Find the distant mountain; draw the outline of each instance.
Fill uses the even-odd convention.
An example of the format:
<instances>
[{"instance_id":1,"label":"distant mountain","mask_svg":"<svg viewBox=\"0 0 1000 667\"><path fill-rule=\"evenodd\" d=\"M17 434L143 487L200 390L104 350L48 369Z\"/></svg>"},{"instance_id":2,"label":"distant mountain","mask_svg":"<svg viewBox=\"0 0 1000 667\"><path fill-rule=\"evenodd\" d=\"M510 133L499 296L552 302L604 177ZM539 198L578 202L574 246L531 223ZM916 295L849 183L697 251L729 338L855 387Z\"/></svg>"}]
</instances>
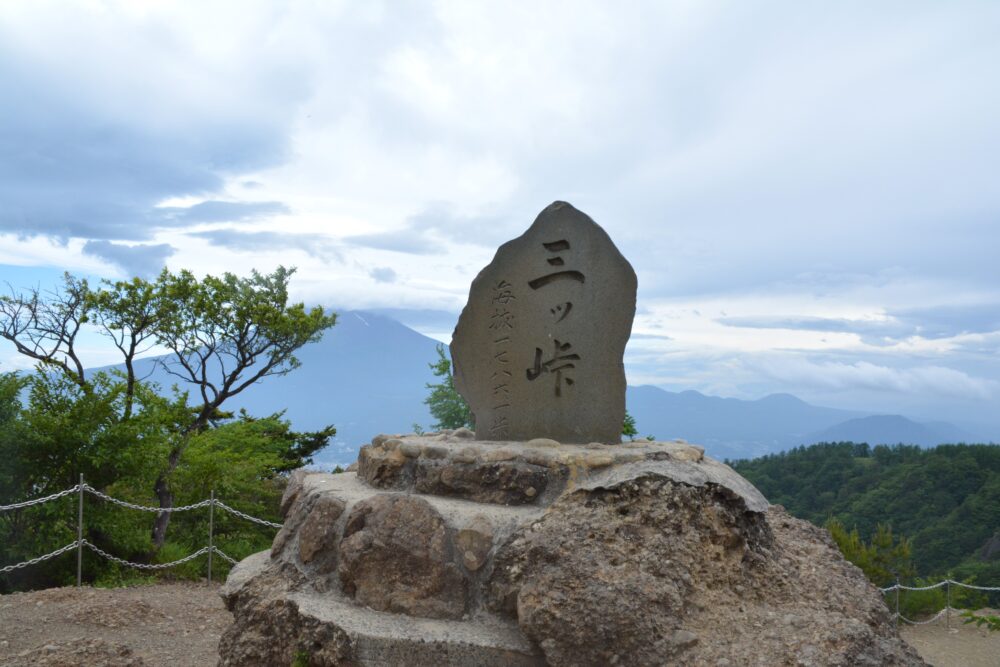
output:
<instances>
[{"instance_id":1,"label":"distant mountain","mask_svg":"<svg viewBox=\"0 0 1000 667\"><path fill-rule=\"evenodd\" d=\"M659 439L681 438L705 446L708 453L717 458L750 458L807 443L811 433L863 415L858 412L814 406L788 394L773 394L754 401L707 396L696 391L670 392L651 386L628 387L626 403L642 436L653 434Z\"/></svg>"},{"instance_id":2,"label":"distant mountain","mask_svg":"<svg viewBox=\"0 0 1000 667\"><path fill-rule=\"evenodd\" d=\"M807 439L809 444L819 442L866 442L872 445L881 444L912 444L924 446L933 446L946 443L975 442L975 437L946 422L919 423L899 415L876 415L852 419L811 434Z\"/></svg>"},{"instance_id":3,"label":"distant mountain","mask_svg":"<svg viewBox=\"0 0 1000 667\"><path fill-rule=\"evenodd\" d=\"M283 409L296 430L315 430L332 423L338 430L331 444L315 458L320 465L348 464L355 460L358 448L379 433L411 432L414 422L427 428L432 419L423 401L427 394L426 383L436 381L428 365L437 359L435 348L437 342L387 317L360 311L339 311L336 326L327 331L320 341L305 346L296 354L302 366L285 376L269 377L228 401L223 407L235 411L243 407L253 415L264 416ZM168 388L178 380L155 367L154 359L143 359L137 366L137 374Z\"/></svg>"},{"instance_id":4,"label":"distant mountain","mask_svg":"<svg viewBox=\"0 0 1000 667\"><path fill-rule=\"evenodd\" d=\"M378 433L411 432L414 422L427 429L433 420L423 402L427 395L426 384L436 380L428 367L435 359L437 342L384 315L366 311L339 311L337 324L316 343L305 346L297 354L303 366L286 376L268 378L225 403L228 410L246 409L253 415L263 416L284 409L296 430L314 430L333 423L338 431L333 443L315 458L319 465L350 464L356 457L358 448ZM918 424L902 417L871 417L864 413L814 406L788 394L775 394L753 401L707 396L696 391L670 392L651 386L627 387L627 405L643 437L652 433L659 439L681 438L705 446L709 454L720 459L750 458L824 440L930 444L972 439L958 436L959 430L949 424ZM177 379L156 368L153 359L140 360L136 372L168 389ZM444 321L437 312L427 311L427 317Z\"/></svg>"}]
</instances>

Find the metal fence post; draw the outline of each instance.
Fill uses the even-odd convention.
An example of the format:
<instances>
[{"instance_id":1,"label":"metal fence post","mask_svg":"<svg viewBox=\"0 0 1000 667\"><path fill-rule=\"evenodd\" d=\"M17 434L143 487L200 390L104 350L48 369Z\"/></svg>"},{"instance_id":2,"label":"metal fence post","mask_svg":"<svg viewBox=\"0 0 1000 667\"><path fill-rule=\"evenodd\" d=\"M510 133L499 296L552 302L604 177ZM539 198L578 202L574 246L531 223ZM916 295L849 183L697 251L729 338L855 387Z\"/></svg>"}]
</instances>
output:
<instances>
[{"instance_id":1,"label":"metal fence post","mask_svg":"<svg viewBox=\"0 0 1000 667\"><path fill-rule=\"evenodd\" d=\"M951 625L950 624L951 597L951 582L950 577L946 583L947 596L946 611L946 626L950 629Z\"/></svg>"},{"instance_id":2,"label":"metal fence post","mask_svg":"<svg viewBox=\"0 0 1000 667\"><path fill-rule=\"evenodd\" d=\"M77 545L77 587L82 586L82 560L83 538L83 512L84 490L84 475L80 473L79 478L78 501Z\"/></svg>"},{"instance_id":3,"label":"metal fence post","mask_svg":"<svg viewBox=\"0 0 1000 667\"><path fill-rule=\"evenodd\" d=\"M898 631L899 620L900 614L900 585L899 578L897 575L896 579L895 602L895 625Z\"/></svg>"},{"instance_id":4,"label":"metal fence post","mask_svg":"<svg viewBox=\"0 0 1000 667\"><path fill-rule=\"evenodd\" d=\"M215 505L214 489L212 489L210 494L209 515L209 539L208 544L209 548L208 553L208 582L212 583L212 568L214 545L213 541L214 537L214 503Z\"/></svg>"}]
</instances>

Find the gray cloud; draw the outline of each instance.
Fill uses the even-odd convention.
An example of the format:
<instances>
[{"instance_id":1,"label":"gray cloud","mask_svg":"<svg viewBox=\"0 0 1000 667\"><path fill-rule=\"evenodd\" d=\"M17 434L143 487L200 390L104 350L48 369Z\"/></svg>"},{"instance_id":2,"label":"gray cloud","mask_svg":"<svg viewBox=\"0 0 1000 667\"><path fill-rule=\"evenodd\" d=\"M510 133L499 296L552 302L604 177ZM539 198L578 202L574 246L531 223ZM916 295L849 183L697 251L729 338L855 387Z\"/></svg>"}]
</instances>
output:
<instances>
[{"instance_id":1,"label":"gray cloud","mask_svg":"<svg viewBox=\"0 0 1000 667\"><path fill-rule=\"evenodd\" d=\"M247 232L234 229L220 229L201 232L193 232L188 235L207 240L210 244L236 251L263 252L281 250L300 250L312 256L325 260L341 260L342 256L336 244L327 237L321 234L295 233L282 233L270 231L261 231Z\"/></svg>"},{"instance_id":2,"label":"gray cloud","mask_svg":"<svg viewBox=\"0 0 1000 667\"><path fill-rule=\"evenodd\" d=\"M90 240L83 247L84 253L104 260L119 266L130 276L147 277L157 274L165 264L166 259L177 250L168 244L142 244L130 245L110 242L105 240Z\"/></svg>"},{"instance_id":3,"label":"gray cloud","mask_svg":"<svg viewBox=\"0 0 1000 667\"><path fill-rule=\"evenodd\" d=\"M457 215L449 204L437 202L428 206L419 212L407 218L402 228L391 232L351 236L344 240L351 244L371 248L418 255L445 253L446 249L441 241L493 246L505 240L506 229L518 226L510 221L505 222L496 216L475 216Z\"/></svg>"},{"instance_id":4,"label":"gray cloud","mask_svg":"<svg viewBox=\"0 0 1000 667\"><path fill-rule=\"evenodd\" d=\"M912 336L920 336L926 338L945 338L968 333L988 333L1000 331L1000 304L981 304L977 305L953 305L893 310L888 311L886 319L872 320L837 318L762 316L717 318L718 322L727 326L758 329L781 329L858 334L866 342L878 344L900 340Z\"/></svg>"},{"instance_id":5,"label":"gray cloud","mask_svg":"<svg viewBox=\"0 0 1000 667\"><path fill-rule=\"evenodd\" d=\"M719 323L732 327L759 329L781 329L839 333L852 333L860 335L867 341L877 341L888 339L897 340L917 332L915 326L895 319L874 321L839 318L766 316L744 316L716 318Z\"/></svg>"},{"instance_id":6,"label":"gray cloud","mask_svg":"<svg viewBox=\"0 0 1000 667\"><path fill-rule=\"evenodd\" d=\"M408 254L423 255L441 253L445 250L422 230L403 229L398 231L391 232L350 236L343 239L347 243L353 245Z\"/></svg>"},{"instance_id":7,"label":"gray cloud","mask_svg":"<svg viewBox=\"0 0 1000 667\"><path fill-rule=\"evenodd\" d=\"M209 200L189 207L160 207L155 210L165 221L169 221L173 224L188 224L222 222L244 222L256 220L290 212L289 207L280 202L237 202L213 200Z\"/></svg>"},{"instance_id":8,"label":"gray cloud","mask_svg":"<svg viewBox=\"0 0 1000 667\"><path fill-rule=\"evenodd\" d=\"M396 282L398 277L396 272L391 267L377 267L370 270L369 274L376 282L385 283L392 283Z\"/></svg>"},{"instance_id":9,"label":"gray cloud","mask_svg":"<svg viewBox=\"0 0 1000 667\"><path fill-rule=\"evenodd\" d=\"M947 337L967 333L988 333L1000 331L1000 303L973 305L950 305L890 311L891 315L900 321L910 324L922 336L932 338Z\"/></svg>"},{"instance_id":10,"label":"gray cloud","mask_svg":"<svg viewBox=\"0 0 1000 667\"><path fill-rule=\"evenodd\" d=\"M830 361L813 361L800 356L772 356L755 359L756 369L786 384L841 391L860 389L900 393L941 395L965 399L988 400L995 396L1000 386L1000 381L973 376L959 370L937 365L924 365L901 368L861 361L850 363L841 363Z\"/></svg>"},{"instance_id":11,"label":"gray cloud","mask_svg":"<svg viewBox=\"0 0 1000 667\"><path fill-rule=\"evenodd\" d=\"M155 228L187 225L196 220L246 219L247 215L273 214L288 210L278 203L240 205L211 201L184 211L155 209L157 203L174 196L203 196L222 189L228 175L278 165L288 157L288 131L295 95L281 101L288 111L280 115L256 102L221 110L203 102L189 104L189 97L158 84L142 95L127 86L110 93L105 82L118 79L114 72L104 72L96 85L89 85L86 69L77 77L70 73L73 59L54 56L40 59L14 47L15 40L6 40L0 22L0 89L11 103L5 106L0 138L0 230L25 236L48 235L63 238L145 240ZM150 39L149 48L173 48L179 51L136 58L147 66L145 81L157 80L156 62L180 66L188 57L181 42L165 47L162 39ZM267 74L250 74L247 83L252 88L274 87ZM265 99L270 96L258 92L248 97ZM219 81L220 97L229 83ZM162 118L147 118L152 108Z\"/></svg>"}]
</instances>

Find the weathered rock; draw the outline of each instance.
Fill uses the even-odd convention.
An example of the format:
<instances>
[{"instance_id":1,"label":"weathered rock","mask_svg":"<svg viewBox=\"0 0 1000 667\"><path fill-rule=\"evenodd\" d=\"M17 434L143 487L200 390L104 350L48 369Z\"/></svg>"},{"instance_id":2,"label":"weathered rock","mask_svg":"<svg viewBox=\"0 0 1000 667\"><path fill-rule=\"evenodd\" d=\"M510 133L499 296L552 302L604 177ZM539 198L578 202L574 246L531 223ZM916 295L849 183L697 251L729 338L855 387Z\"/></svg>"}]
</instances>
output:
<instances>
[{"instance_id":1,"label":"weathered rock","mask_svg":"<svg viewBox=\"0 0 1000 667\"><path fill-rule=\"evenodd\" d=\"M584 489L562 496L537 523L521 528L497 553L488 597L497 610L516 616L524 633L539 645L549 665L764 665L787 664L832 665L923 665L916 653L898 638L882 598L855 567L845 562L823 531L790 517L778 507L766 514L749 511L737 494L713 485L695 487L658 476L634 478L609 488ZM798 624L778 624L781 617L807 617L811 633Z\"/></svg>"},{"instance_id":2,"label":"weathered rock","mask_svg":"<svg viewBox=\"0 0 1000 667\"><path fill-rule=\"evenodd\" d=\"M346 632L334 625L321 623L310 617L299 613L299 608L286 597L292 589L301 584L301 579L290 574L288 569L268 568L265 554L257 554L246 559L234 568L221 593L228 609L233 612L237 621L224 632L219 645L220 656L219 667L264 667L270 665L291 665L298 654L304 653L309 656L310 664L329 665L349 664L350 642Z\"/></svg>"},{"instance_id":3,"label":"weathered rock","mask_svg":"<svg viewBox=\"0 0 1000 667\"><path fill-rule=\"evenodd\" d=\"M283 518L287 517L289 511L298 498L302 488L303 481L307 473L305 469L299 469L292 472L289 478L288 483L283 494L280 505L280 513Z\"/></svg>"},{"instance_id":4,"label":"weathered rock","mask_svg":"<svg viewBox=\"0 0 1000 667\"><path fill-rule=\"evenodd\" d=\"M463 564L469 571L475 571L481 568L485 563L493 545L494 533L492 524L487 518L478 514L471 522L456 533L455 538L455 546Z\"/></svg>"},{"instance_id":5,"label":"weathered rock","mask_svg":"<svg viewBox=\"0 0 1000 667\"><path fill-rule=\"evenodd\" d=\"M265 552L246 559L234 568L221 594L234 616L234 622L223 635L220 642L220 667L269 667L292 664L297 657L304 657L309 665L353 667L399 665L415 667L540 667L545 664L540 655L514 624L498 619L452 621L422 618L417 624L411 617L372 610L345 600L334 591L320 594L313 591L286 568L269 561Z\"/></svg>"},{"instance_id":6,"label":"weathered rock","mask_svg":"<svg viewBox=\"0 0 1000 667\"><path fill-rule=\"evenodd\" d=\"M223 665L284 665L302 651L313 665L407 665L441 667L472 665L797 665L920 665L919 659L898 639L881 596L858 569L846 563L825 532L772 507L749 482L693 445L677 442L635 442L624 445L505 442L501 445L442 435L377 437L360 455L380 489L367 484L362 474L312 474L301 478L275 549L247 559L233 570L222 592L236 620L220 644ZM381 460L398 454L405 462L393 468Z\"/></svg>"},{"instance_id":7,"label":"weathered rock","mask_svg":"<svg viewBox=\"0 0 1000 667\"><path fill-rule=\"evenodd\" d=\"M296 483L297 487L292 495L289 506L284 509L285 521L272 542L271 557L277 557L282 553L288 543L299 529L311 510L317 497L302 493L303 476L297 482L293 479L288 486L291 488L292 483ZM290 495L286 489L286 496Z\"/></svg>"},{"instance_id":8,"label":"weathered rock","mask_svg":"<svg viewBox=\"0 0 1000 667\"><path fill-rule=\"evenodd\" d=\"M325 495L317 498L308 515L303 522L299 535L299 558L304 563L310 563L318 555L324 553L333 554L336 545L338 533L335 523L343 513L345 509L345 503L340 499ZM330 571L336 564L331 558L325 569Z\"/></svg>"},{"instance_id":9,"label":"weathered rock","mask_svg":"<svg viewBox=\"0 0 1000 667\"><path fill-rule=\"evenodd\" d=\"M420 493L457 496L478 502L501 504L522 504L532 502L536 495L547 487L549 470L533 464L506 459L499 461L483 460L472 463L444 463L437 461L424 461L416 468L414 489ZM508 452L511 459L515 456Z\"/></svg>"},{"instance_id":10,"label":"weathered rock","mask_svg":"<svg viewBox=\"0 0 1000 667\"><path fill-rule=\"evenodd\" d=\"M523 235L501 246L492 262L475 279L451 341L455 388L463 395L476 417L476 437L482 440L524 440L541 436L567 443L619 442L625 411L625 378L622 360L635 312L636 274L603 229L583 213L562 201L546 207Z\"/></svg>"},{"instance_id":11,"label":"weathered rock","mask_svg":"<svg viewBox=\"0 0 1000 667\"><path fill-rule=\"evenodd\" d=\"M467 582L453 561L449 536L443 519L426 500L411 496L380 495L356 504L348 516L340 546L339 575L345 592L362 604L373 609L433 618L459 618L465 613Z\"/></svg>"},{"instance_id":12,"label":"weathered rock","mask_svg":"<svg viewBox=\"0 0 1000 667\"><path fill-rule=\"evenodd\" d=\"M402 470L409 460L398 448L386 448L385 443L377 444L373 440L372 444L361 449L358 460L358 472L368 483L380 488L390 488L398 482Z\"/></svg>"}]
</instances>

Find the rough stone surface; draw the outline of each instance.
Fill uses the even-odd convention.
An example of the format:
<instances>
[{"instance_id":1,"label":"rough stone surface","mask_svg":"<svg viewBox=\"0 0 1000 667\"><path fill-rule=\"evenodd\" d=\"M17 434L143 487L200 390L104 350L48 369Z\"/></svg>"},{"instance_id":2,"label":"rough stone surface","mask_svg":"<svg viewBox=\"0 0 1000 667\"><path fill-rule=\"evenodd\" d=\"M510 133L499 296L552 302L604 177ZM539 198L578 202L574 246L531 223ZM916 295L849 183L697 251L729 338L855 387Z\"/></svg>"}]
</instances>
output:
<instances>
[{"instance_id":1,"label":"rough stone surface","mask_svg":"<svg viewBox=\"0 0 1000 667\"><path fill-rule=\"evenodd\" d=\"M263 667L267 665L292 665L297 653L304 653L309 656L310 664L325 665L345 665L350 656L350 641L346 632L334 625L321 623L310 617L300 614L298 607L287 599L287 593L301 584L301 578L294 576L289 569L268 569L266 554L260 553L243 560L232 572L221 592L227 607L238 620L223 633L219 647L219 667Z\"/></svg>"},{"instance_id":2,"label":"rough stone surface","mask_svg":"<svg viewBox=\"0 0 1000 667\"><path fill-rule=\"evenodd\" d=\"M467 401L476 417L476 437L483 440L526 440L542 436L566 443L619 442L625 409L625 379L622 358L635 313L636 275L604 230L583 213L562 201L546 207L523 235L501 246L490 264L474 279L467 304L461 315L451 343L455 387Z\"/></svg>"},{"instance_id":3,"label":"rough stone surface","mask_svg":"<svg viewBox=\"0 0 1000 667\"><path fill-rule=\"evenodd\" d=\"M845 562L824 531L790 517L779 507L772 507L749 482L687 442L653 442L571 445L553 441L482 442L448 431L418 436L380 436L362 450L359 474L312 474L298 479L278 548L247 559L232 571L222 593L236 620L220 644L223 665L284 665L302 651L313 665L408 665L441 667L471 665L920 665L920 659L898 638L880 594L855 567ZM497 468L521 482L501 484L481 471Z\"/></svg>"},{"instance_id":4,"label":"rough stone surface","mask_svg":"<svg viewBox=\"0 0 1000 667\"><path fill-rule=\"evenodd\" d=\"M11 661L3 663L5 667L76 667L84 665L91 667L144 667L149 664L137 656L127 646L97 638L91 639L80 638L66 641L56 641L36 649L22 652Z\"/></svg>"},{"instance_id":5,"label":"rough stone surface","mask_svg":"<svg viewBox=\"0 0 1000 667\"><path fill-rule=\"evenodd\" d=\"M360 603L373 609L433 618L459 618L465 613L467 582L453 561L450 541L444 519L426 500L412 496L379 495L356 504L348 517L340 545L339 575L345 592Z\"/></svg>"},{"instance_id":6,"label":"rough stone surface","mask_svg":"<svg viewBox=\"0 0 1000 667\"><path fill-rule=\"evenodd\" d=\"M768 503L753 486L727 466L705 457L702 448L684 443L643 441L618 446L593 443L584 446L566 445L547 439L535 439L525 442L487 443L451 436L441 440L425 435L386 440L377 438L360 450L358 477L374 488L415 491L420 493L461 498L477 502L508 505L537 504L554 499L564 488L578 484L594 486L612 484L640 473L653 471L697 486L713 483L734 489L753 511L765 511ZM401 448L421 452L416 458L398 455ZM293 510L290 521L297 520Z\"/></svg>"},{"instance_id":7,"label":"rough stone surface","mask_svg":"<svg viewBox=\"0 0 1000 667\"><path fill-rule=\"evenodd\" d=\"M775 508L766 514L750 512L733 492L713 486L694 487L659 477L637 478L610 488L575 491L558 500L538 523L521 528L498 552L488 596L498 611L515 615L524 633L539 645L549 665L811 665L871 666L924 664L913 650L898 638L884 602L858 569L844 561L824 532Z\"/></svg>"},{"instance_id":8,"label":"rough stone surface","mask_svg":"<svg viewBox=\"0 0 1000 667\"><path fill-rule=\"evenodd\" d=\"M408 616L381 612L358 606L333 592L320 594L311 591L307 583L295 577L289 569L269 560L265 552L243 560L232 572L221 594L236 619L220 640L220 667L269 667L292 664L297 655L305 657L309 665L356 667L398 665L412 667L539 667L545 664L536 648L531 645L514 623L495 619L460 621L421 619L416 622Z\"/></svg>"},{"instance_id":9,"label":"rough stone surface","mask_svg":"<svg viewBox=\"0 0 1000 667\"><path fill-rule=\"evenodd\" d=\"M492 524L487 518L478 514L471 522L456 533L455 538L455 546L461 558L462 563L468 570L473 571L479 570L485 563L493 545L494 533Z\"/></svg>"},{"instance_id":10,"label":"rough stone surface","mask_svg":"<svg viewBox=\"0 0 1000 667\"><path fill-rule=\"evenodd\" d=\"M299 535L299 555L302 563L311 563L318 555L334 553L338 534L335 523L345 511L345 503L339 499L328 496L321 496L316 500L303 523ZM335 567L335 562L331 558L324 568L328 571Z\"/></svg>"},{"instance_id":11,"label":"rough stone surface","mask_svg":"<svg viewBox=\"0 0 1000 667\"><path fill-rule=\"evenodd\" d=\"M511 460L496 461L487 459L470 463L441 463L425 461L415 469L415 487L416 492L440 495L454 495L478 502L502 504L522 504L531 502L534 497L546 488L549 472L540 466Z\"/></svg>"}]
</instances>

